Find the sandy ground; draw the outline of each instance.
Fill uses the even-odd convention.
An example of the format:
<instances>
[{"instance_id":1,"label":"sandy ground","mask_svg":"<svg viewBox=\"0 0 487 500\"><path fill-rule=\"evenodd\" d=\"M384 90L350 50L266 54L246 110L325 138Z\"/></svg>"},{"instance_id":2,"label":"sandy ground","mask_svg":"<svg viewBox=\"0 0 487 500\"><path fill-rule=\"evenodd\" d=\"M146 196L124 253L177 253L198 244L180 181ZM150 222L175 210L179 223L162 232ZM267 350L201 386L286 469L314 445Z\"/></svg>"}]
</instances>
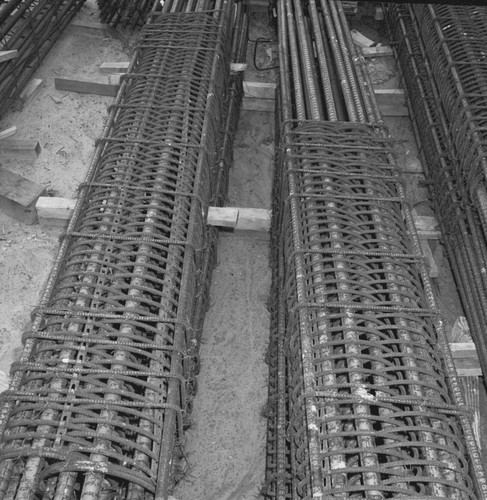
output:
<instances>
[{"instance_id":1,"label":"sandy ground","mask_svg":"<svg viewBox=\"0 0 487 500\"><path fill-rule=\"evenodd\" d=\"M265 360L269 336L270 316L266 307L270 288L269 243L266 233L242 232L219 237L218 258L211 285L211 306L206 315L201 346L201 369L198 379L198 391L195 398L192 420L194 424L187 433L185 446L189 468L187 474L174 492L175 499L181 500L197 498L203 500L249 500L257 498L264 481L266 430L266 421L262 414L267 400L267 381L268 369ZM234 148L235 160L230 174L228 206L270 208L273 159L273 113L242 112Z\"/></svg>"}]
</instances>

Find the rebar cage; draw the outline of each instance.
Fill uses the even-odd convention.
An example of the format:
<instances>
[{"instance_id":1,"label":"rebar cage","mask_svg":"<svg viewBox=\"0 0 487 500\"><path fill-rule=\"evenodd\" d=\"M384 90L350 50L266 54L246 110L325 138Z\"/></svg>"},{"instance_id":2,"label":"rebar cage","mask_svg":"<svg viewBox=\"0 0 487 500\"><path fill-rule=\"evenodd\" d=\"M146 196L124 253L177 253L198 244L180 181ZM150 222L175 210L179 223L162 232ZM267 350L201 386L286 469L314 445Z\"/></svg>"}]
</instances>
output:
<instances>
[{"instance_id":1,"label":"rebar cage","mask_svg":"<svg viewBox=\"0 0 487 500\"><path fill-rule=\"evenodd\" d=\"M461 6L405 6L393 5L386 8L386 20L393 39L397 41L397 52L408 91L410 105L414 107L413 118L429 179L434 207L441 225L443 237L451 265L483 370L487 370L487 346L484 334L487 282L481 271L487 265L485 168L486 160L484 135L486 111L484 95L487 83L485 68L485 26L487 11L485 7Z\"/></svg>"},{"instance_id":2,"label":"rebar cage","mask_svg":"<svg viewBox=\"0 0 487 500\"><path fill-rule=\"evenodd\" d=\"M290 448L293 483L297 498L311 498L317 490L333 498L395 497L476 498L469 473L459 415L467 412L453 403L447 384L442 357L436 348L439 340L433 324L439 312L431 307L425 295L419 267L424 265L422 256L410 245L402 210L406 201L397 190L398 176L386 157L391 153L391 142L379 138L372 127L347 123L309 123L298 126L286 139L288 150L281 168L289 190L283 197L285 209L280 230L284 235L284 256L286 331L285 350L288 361Z\"/></svg>"},{"instance_id":3,"label":"rebar cage","mask_svg":"<svg viewBox=\"0 0 487 500\"><path fill-rule=\"evenodd\" d=\"M479 454L445 334L394 155L394 144L383 124L362 56L354 49L340 2L331 0L287 0L277 5L280 47L280 100L278 104L279 152L276 162L272 232L273 262L272 334L269 353L270 377L267 470L267 494L270 498L405 499L486 498L487 485Z\"/></svg>"},{"instance_id":4,"label":"rebar cage","mask_svg":"<svg viewBox=\"0 0 487 500\"><path fill-rule=\"evenodd\" d=\"M154 13L141 33L130 67L96 148L94 159L80 192L74 214L67 229L41 304L36 310L20 361L12 366L12 386L1 397L0 497L7 499L62 498L166 498L174 481L183 430L187 425L196 369L195 360L213 258L216 235L205 226L208 204L222 199L241 96L241 77L230 75L230 56L241 57L242 47L228 42L233 35L242 43L245 12L241 5L227 0L216 10L199 9L194 12Z\"/></svg>"}]
</instances>

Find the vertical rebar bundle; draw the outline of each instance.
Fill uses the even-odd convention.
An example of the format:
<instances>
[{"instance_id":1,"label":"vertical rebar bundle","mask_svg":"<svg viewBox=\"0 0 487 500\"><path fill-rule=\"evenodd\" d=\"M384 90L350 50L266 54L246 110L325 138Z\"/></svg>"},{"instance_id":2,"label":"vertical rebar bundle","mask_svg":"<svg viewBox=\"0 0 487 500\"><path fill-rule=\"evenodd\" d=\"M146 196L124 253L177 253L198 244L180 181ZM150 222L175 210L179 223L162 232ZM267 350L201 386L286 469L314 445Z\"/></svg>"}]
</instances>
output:
<instances>
[{"instance_id":1,"label":"vertical rebar bundle","mask_svg":"<svg viewBox=\"0 0 487 500\"><path fill-rule=\"evenodd\" d=\"M101 22L108 24L115 28L122 27L122 28L139 26L144 24L154 5L154 0L96 0L100 11L100 18ZM192 10L191 8L188 12Z\"/></svg>"},{"instance_id":2,"label":"vertical rebar bundle","mask_svg":"<svg viewBox=\"0 0 487 500\"><path fill-rule=\"evenodd\" d=\"M332 0L286 0L278 4L278 23L280 46L280 154L276 166L273 227L274 277L273 332L270 349L270 410L268 458L268 496L273 498L338 499L462 499L487 498L487 485L467 410L461 393L447 341L393 153L394 144L383 125L363 60L355 51L340 2Z\"/></svg>"},{"instance_id":3,"label":"vertical rebar bundle","mask_svg":"<svg viewBox=\"0 0 487 500\"><path fill-rule=\"evenodd\" d=\"M85 0L9 0L1 4L0 13L0 42L1 50L17 50L18 54L16 58L0 63L0 115L4 114L12 103L19 97L21 92L51 48L61 35L66 27L82 6Z\"/></svg>"},{"instance_id":4,"label":"vertical rebar bundle","mask_svg":"<svg viewBox=\"0 0 487 500\"><path fill-rule=\"evenodd\" d=\"M115 103L110 107L108 119L86 178L43 297L35 313L20 361L13 366L10 390L2 394L0 410L0 498L5 499L166 499L173 484L192 395L198 342L210 275L215 235L207 230L206 215L210 202L221 200L224 174L231 160L231 146L241 94L239 76L230 77L231 50L239 58L246 20L243 6L230 0L200 1L189 13L167 2L163 11L154 12L142 32Z\"/></svg>"},{"instance_id":5,"label":"vertical rebar bundle","mask_svg":"<svg viewBox=\"0 0 487 500\"><path fill-rule=\"evenodd\" d=\"M388 27L397 44L397 52L411 104L414 108L413 118L431 186L432 200L442 229L443 239L484 373L487 369L487 342L485 334L487 299L487 281L483 270L487 265L487 187L486 178L487 168L486 129L487 107L485 99L487 88L486 56L487 52L487 8L479 6L408 6L390 5L386 10Z\"/></svg>"}]
</instances>

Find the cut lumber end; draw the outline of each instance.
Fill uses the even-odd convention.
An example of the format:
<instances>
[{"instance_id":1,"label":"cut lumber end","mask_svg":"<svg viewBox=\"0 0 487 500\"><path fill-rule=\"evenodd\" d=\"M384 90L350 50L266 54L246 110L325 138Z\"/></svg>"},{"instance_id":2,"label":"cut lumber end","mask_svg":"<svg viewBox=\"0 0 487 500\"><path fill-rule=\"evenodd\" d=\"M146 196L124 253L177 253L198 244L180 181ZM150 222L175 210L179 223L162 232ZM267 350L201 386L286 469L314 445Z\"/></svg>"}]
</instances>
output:
<instances>
[{"instance_id":1,"label":"cut lumber end","mask_svg":"<svg viewBox=\"0 0 487 500\"><path fill-rule=\"evenodd\" d=\"M237 223L239 212L239 208L227 207L209 207L208 212L207 224L214 226L235 228Z\"/></svg>"},{"instance_id":2,"label":"cut lumber end","mask_svg":"<svg viewBox=\"0 0 487 500\"><path fill-rule=\"evenodd\" d=\"M44 226L54 226L63 227L67 225L73 213L77 200L59 197L48 197L42 196L39 197L35 206L39 223Z\"/></svg>"},{"instance_id":3,"label":"cut lumber end","mask_svg":"<svg viewBox=\"0 0 487 500\"><path fill-rule=\"evenodd\" d=\"M37 218L35 205L39 197L45 192L45 188L27 179L4 168L0 167L0 211L13 218L21 222L28 224L33 224Z\"/></svg>"},{"instance_id":4,"label":"cut lumber end","mask_svg":"<svg viewBox=\"0 0 487 500\"><path fill-rule=\"evenodd\" d=\"M433 216L427 216L413 215L414 224L418 230L427 231L437 231L439 224L438 220Z\"/></svg>"},{"instance_id":5,"label":"cut lumber end","mask_svg":"<svg viewBox=\"0 0 487 500\"><path fill-rule=\"evenodd\" d=\"M124 73L114 73L108 75L108 83L112 85L119 86L121 82L121 77L126 74Z\"/></svg>"},{"instance_id":6,"label":"cut lumber end","mask_svg":"<svg viewBox=\"0 0 487 500\"><path fill-rule=\"evenodd\" d=\"M231 62L230 67L231 72L237 73L238 72L244 72L247 68L247 64L243 63L232 63Z\"/></svg>"},{"instance_id":7,"label":"cut lumber end","mask_svg":"<svg viewBox=\"0 0 487 500\"><path fill-rule=\"evenodd\" d=\"M269 231L271 218L271 210L265 209L226 207L210 207L208 210L208 216L207 221L208 225L230 228L240 231Z\"/></svg>"},{"instance_id":8,"label":"cut lumber end","mask_svg":"<svg viewBox=\"0 0 487 500\"><path fill-rule=\"evenodd\" d=\"M474 342L451 342L449 344L458 374L461 376L481 376L482 373L478 356Z\"/></svg>"},{"instance_id":9,"label":"cut lumber end","mask_svg":"<svg viewBox=\"0 0 487 500\"><path fill-rule=\"evenodd\" d=\"M100 73L107 74L113 74L124 73L129 69L130 62L127 61L123 62L105 62L100 65L99 68Z\"/></svg>"}]
</instances>

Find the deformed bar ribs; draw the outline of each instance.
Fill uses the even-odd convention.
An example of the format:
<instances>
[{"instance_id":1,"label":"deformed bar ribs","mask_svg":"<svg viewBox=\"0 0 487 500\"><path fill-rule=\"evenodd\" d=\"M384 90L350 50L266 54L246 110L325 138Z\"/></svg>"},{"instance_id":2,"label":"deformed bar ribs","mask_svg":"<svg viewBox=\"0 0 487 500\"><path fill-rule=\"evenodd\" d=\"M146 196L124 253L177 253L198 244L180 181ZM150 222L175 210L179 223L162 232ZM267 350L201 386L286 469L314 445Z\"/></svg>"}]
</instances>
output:
<instances>
[{"instance_id":1,"label":"deformed bar ribs","mask_svg":"<svg viewBox=\"0 0 487 500\"><path fill-rule=\"evenodd\" d=\"M483 270L487 265L487 186L486 181L487 165L486 128L487 108L485 98L487 90L486 56L487 52L487 8L483 6L424 5L410 6L393 4L386 7L386 21L392 37L397 43L396 49L411 105L414 109L413 118L431 189L432 200L441 226L443 238L473 339L475 343L483 372L487 371L487 341L485 337L487 298L487 282Z\"/></svg>"},{"instance_id":2,"label":"deformed bar ribs","mask_svg":"<svg viewBox=\"0 0 487 500\"><path fill-rule=\"evenodd\" d=\"M222 198L224 172L231 160L230 148L241 96L239 76L230 77L231 37L244 38L245 12L239 1L201 1L189 12L168 1L162 10L153 11L139 38L132 61L106 123L67 230L41 303L35 312L20 361L13 366L10 390L2 394L0 409L0 497L4 499L166 499L173 485L194 384L196 350L211 268L215 234L208 233L206 215L209 203ZM239 44L234 44L234 58L242 52Z\"/></svg>"},{"instance_id":3,"label":"deformed bar ribs","mask_svg":"<svg viewBox=\"0 0 487 500\"><path fill-rule=\"evenodd\" d=\"M394 144L384 127L362 57L355 51L340 2L332 0L286 0L278 4L278 23L280 46L280 154L276 164L273 229L274 294L270 363L267 496L271 498L336 499L462 499L487 498L487 483L437 307L394 156Z\"/></svg>"}]
</instances>

